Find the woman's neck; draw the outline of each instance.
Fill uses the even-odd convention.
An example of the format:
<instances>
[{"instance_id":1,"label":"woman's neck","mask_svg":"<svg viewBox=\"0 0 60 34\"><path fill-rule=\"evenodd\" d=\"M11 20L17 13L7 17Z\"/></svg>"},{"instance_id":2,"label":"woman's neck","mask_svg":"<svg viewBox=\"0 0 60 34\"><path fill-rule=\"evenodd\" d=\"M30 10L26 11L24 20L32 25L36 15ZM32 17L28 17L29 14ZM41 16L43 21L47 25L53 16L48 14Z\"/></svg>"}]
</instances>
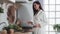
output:
<instances>
[{"instance_id":1,"label":"woman's neck","mask_svg":"<svg viewBox=\"0 0 60 34\"><path fill-rule=\"evenodd\" d=\"M40 11L40 9L37 10Z\"/></svg>"}]
</instances>

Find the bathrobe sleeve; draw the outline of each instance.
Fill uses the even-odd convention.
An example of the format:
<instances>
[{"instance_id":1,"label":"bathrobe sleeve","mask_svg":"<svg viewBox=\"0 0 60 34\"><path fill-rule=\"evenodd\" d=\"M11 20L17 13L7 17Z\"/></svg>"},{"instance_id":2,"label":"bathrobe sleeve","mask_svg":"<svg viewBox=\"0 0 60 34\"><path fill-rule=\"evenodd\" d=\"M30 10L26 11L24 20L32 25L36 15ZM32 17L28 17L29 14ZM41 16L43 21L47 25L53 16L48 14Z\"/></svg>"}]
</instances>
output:
<instances>
[{"instance_id":1,"label":"bathrobe sleeve","mask_svg":"<svg viewBox=\"0 0 60 34\"><path fill-rule=\"evenodd\" d=\"M38 22L42 28L43 27L46 26L48 23L46 16L43 10L38 16L38 18L37 16Z\"/></svg>"}]
</instances>

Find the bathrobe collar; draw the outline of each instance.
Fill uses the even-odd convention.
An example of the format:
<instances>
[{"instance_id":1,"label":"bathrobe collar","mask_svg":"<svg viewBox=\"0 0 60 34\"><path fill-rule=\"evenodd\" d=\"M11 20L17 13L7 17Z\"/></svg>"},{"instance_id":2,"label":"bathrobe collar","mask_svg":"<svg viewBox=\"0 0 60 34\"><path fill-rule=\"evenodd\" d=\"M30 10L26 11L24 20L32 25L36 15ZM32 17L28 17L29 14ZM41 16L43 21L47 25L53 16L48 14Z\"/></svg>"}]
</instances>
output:
<instances>
[{"instance_id":1,"label":"bathrobe collar","mask_svg":"<svg viewBox=\"0 0 60 34\"><path fill-rule=\"evenodd\" d=\"M40 15L38 14L42 13L42 10L38 10L40 11L34 16Z\"/></svg>"}]
</instances>

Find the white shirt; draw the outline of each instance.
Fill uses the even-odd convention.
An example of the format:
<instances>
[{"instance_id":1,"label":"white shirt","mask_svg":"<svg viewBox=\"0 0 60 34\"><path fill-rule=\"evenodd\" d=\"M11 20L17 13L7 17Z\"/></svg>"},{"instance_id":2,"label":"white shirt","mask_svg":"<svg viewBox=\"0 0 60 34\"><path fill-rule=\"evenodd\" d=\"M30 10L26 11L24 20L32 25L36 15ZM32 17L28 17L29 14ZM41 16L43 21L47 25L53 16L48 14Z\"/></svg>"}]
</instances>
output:
<instances>
[{"instance_id":1,"label":"white shirt","mask_svg":"<svg viewBox=\"0 0 60 34\"><path fill-rule=\"evenodd\" d=\"M40 24L41 27L44 27L47 23L47 19L44 13L45 12L41 10L35 15L34 16L34 24Z\"/></svg>"}]
</instances>

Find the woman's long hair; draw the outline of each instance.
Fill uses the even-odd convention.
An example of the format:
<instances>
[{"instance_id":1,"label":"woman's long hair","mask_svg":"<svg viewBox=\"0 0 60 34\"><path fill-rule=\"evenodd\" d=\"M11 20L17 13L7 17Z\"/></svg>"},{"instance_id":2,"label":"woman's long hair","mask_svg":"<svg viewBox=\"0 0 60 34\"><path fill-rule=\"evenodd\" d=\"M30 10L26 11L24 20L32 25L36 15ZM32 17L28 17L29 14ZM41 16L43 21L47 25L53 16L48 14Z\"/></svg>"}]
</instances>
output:
<instances>
[{"instance_id":1,"label":"woman's long hair","mask_svg":"<svg viewBox=\"0 0 60 34\"><path fill-rule=\"evenodd\" d=\"M35 3L39 5L39 9L42 10L43 10L43 9L39 1L34 1L36 2L33 2L33 9L34 15L38 13L39 11L34 8L34 3Z\"/></svg>"}]
</instances>

